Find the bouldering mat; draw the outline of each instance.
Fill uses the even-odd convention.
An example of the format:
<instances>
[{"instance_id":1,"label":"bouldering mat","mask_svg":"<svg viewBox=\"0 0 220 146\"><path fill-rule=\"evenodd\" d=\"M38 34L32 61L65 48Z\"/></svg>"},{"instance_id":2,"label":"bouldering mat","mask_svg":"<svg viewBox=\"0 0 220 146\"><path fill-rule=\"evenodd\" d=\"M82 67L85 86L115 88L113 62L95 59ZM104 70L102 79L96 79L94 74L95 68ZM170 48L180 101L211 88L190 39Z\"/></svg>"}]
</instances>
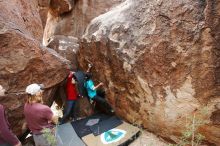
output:
<instances>
[{"instance_id":1,"label":"bouldering mat","mask_svg":"<svg viewBox=\"0 0 220 146\"><path fill-rule=\"evenodd\" d=\"M105 132L118 126L123 123L118 117L114 116L112 116L112 117L102 121L97 124L96 124L92 126L90 126L90 129L95 136L97 136Z\"/></svg>"},{"instance_id":2,"label":"bouldering mat","mask_svg":"<svg viewBox=\"0 0 220 146\"><path fill-rule=\"evenodd\" d=\"M105 132L100 135L96 136L92 135L94 134L92 133L86 136L82 137L82 139L87 146L95 146L93 145L102 146L126 146L132 141L135 139L136 139L140 132L139 128L135 127L132 125L125 122L124 121L121 125L117 126L117 127Z\"/></svg>"},{"instance_id":3,"label":"bouldering mat","mask_svg":"<svg viewBox=\"0 0 220 146\"><path fill-rule=\"evenodd\" d=\"M96 114L91 116L90 116L83 119L71 122L72 125L75 131L79 137L82 137L87 135L91 133L92 133L92 132L89 127L91 127L86 125L88 125L87 122L92 119L99 119L99 123L100 122L107 119L111 117L112 116L110 116L103 114Z\"/></svg>"},{"instance_id":4,"label":"bouldering mat","mask_svg":"<svg viewBox=\"0 0 220 146\"><path fill-rule=\"evenodd\" d=\"M57 129L58 136L59 136L62 142L62 146L87 146L84 143L78 136L70 123L66 123L66 124L59 125Z\"/></svg>"}]
</instances>

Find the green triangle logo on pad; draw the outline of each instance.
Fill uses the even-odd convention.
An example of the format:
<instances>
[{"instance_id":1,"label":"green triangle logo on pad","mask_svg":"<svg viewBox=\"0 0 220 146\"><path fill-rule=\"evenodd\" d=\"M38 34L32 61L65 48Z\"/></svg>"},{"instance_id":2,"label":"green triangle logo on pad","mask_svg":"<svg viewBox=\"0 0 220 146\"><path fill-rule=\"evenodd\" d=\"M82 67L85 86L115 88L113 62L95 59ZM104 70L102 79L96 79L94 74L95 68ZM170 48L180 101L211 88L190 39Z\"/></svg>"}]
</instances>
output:
<instances>
[{"instance_id":1,"label":"green triangle logo on pad","mask_svg":"<svg viewBox=\"0 0 220 146\"><path fill-rule=\"evenodd\" d=\"M101 133L101 140L104 144L108 144L116 142L120 140L125 136L126 132L126 131L118 129L112 129L108 131L103 133L102 135Z\"/></svg>"}]
</instances>

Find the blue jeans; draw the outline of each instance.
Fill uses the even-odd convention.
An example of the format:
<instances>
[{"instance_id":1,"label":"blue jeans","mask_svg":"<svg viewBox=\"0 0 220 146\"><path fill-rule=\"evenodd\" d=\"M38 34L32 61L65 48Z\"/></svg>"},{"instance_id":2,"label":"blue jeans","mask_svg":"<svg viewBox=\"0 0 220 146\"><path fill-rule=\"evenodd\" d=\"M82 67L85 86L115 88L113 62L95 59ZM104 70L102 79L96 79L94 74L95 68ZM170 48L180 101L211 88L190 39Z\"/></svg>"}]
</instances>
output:
<instances>
[{"instance_id":1,"label":"blue jeans","mask_svg":"<svg viewBox=\"0 0 220 146\"><path fill-rule=\"evenodd\" d=\"M75 111L74 109L76 101L74 100L67 100L66 103L64 111L64 114L62 118L61 123L62 124L70 117L71 117L75 120L76 120Z\"/></svg>"}]
</instances>

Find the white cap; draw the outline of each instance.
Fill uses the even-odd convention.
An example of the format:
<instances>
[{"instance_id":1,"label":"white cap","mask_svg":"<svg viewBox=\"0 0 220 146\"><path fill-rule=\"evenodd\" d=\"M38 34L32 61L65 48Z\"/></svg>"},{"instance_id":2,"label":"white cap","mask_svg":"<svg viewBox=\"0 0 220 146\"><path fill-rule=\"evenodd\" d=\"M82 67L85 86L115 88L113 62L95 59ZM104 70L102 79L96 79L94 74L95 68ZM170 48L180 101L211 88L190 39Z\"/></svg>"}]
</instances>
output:
<instances>
[{"instance_id":1,"label":"white cap","mask_svg":"<svg viewBox=\"0 0 220 146\"><path fill-rule=\"evenodd\" d=\"M31 84L26 87L26 93L31 94L29 95L34 95L39 92L43 90L41 90L42 88L43 87L39 84L33 83L35 84Z\"/></svg>"}]
</instances>

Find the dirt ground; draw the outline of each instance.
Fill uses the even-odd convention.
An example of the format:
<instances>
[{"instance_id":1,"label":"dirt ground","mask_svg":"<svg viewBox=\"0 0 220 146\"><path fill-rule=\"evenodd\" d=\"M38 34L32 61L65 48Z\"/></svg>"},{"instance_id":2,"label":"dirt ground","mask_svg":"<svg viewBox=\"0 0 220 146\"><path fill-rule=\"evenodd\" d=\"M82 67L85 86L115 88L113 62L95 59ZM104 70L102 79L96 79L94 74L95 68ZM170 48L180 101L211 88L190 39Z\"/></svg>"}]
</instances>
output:
<instances>
[{"instance_id":1,"label":"dirt ground","mask_svg":"<svg viewBox=\"0 0 220 146\"><path fill-rule=\"evenodd\" d=\"M138 138L128 146L167 146L170 144L166 142L162 139L151 133L146 131L142 131L142 132Z\"/></svg>"}]
</instances>

